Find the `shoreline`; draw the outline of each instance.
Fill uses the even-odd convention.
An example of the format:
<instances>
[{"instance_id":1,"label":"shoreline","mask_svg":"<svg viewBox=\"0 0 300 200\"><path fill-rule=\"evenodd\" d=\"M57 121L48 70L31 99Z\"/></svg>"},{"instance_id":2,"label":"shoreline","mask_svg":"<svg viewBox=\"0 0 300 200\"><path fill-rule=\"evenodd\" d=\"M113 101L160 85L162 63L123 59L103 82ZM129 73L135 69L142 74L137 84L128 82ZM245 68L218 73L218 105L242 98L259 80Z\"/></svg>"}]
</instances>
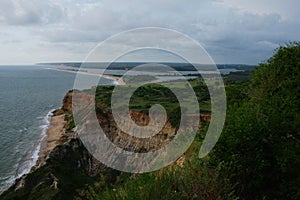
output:
<instances>
[{"instance_id":1,"label":"shoreline","mask_svg":"<svg viewBox=\"0 0 300 200\"><path fill-rule=\"evenodd\" d=\"M89 72L87 72L76 70L78 71L68 69L56 68L45 68L51 70L62 71L72 73L76 73L77 75L77 73L86 75L90 75L102 77L112 80L113 80L119 85L125 85L125 83L121 77L118 77L113 75L105 74L101 74Z\"/></svg>"},{"instance_id":2,"label":"shoreline","mask_svg":"<svg viewBox=\"0 0 300 200\"><path fill-rule=\"evenodd\" d=\"M62 140L65 135L65 127L66 121L64 120L65 114L66 113L61 113L55 114L61 110L62 109L55 109L50 116L49 123L49 125L46 130L46 134L42 139L40 144L40 148L38 154L38 158L35 164L32 168L33 169L39 168L40 166L44 164L51 151L58 145L62 144Z\"/></svg>"},{"instance_id":3,"label":"shoreline","mask_svg":"<svg viewBox=\"0 0 300 200\"><path fill-rule=\"evenodd\" d=\"M60 143L57 142L61 141L64 131L64 126L66 122L64 120L65 113L62 113L58 115L55 115L55 111L56 112L62 109L57 108L59 109L51 109L43 119L44 120L44 124L40 126L41 130L41 133L38 145L35 147L32 153L31 157L32 161L30 165L21 172L16 175L7 177L7 178L6 182L8 186L2 191L0 191L0 195L11 187L15 182L17 180L30 173L38 168L43 165L51 151ZM52 134L57 131L57 129L61 130L56 134Z\"/></svg>"}]
</instances>

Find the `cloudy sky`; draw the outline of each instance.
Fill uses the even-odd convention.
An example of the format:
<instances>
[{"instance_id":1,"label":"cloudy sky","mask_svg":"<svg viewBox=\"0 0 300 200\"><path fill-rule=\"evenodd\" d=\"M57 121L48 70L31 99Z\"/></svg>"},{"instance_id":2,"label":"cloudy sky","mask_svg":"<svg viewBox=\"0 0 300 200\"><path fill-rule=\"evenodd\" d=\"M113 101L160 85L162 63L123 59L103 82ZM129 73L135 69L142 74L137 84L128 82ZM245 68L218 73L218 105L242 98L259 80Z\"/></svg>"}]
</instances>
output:
<instances>
[{"instance_id":1,"label":"cloudy sky","mask_svg":"<svg viewBox=\"0 0 300 200\"><path fill-rule=\"evenodd\" d=\"M250 1L242 0L191 0L187 1L177 0L142 0L124 0L120 1L112 0L15 0L0 0L0 64L28 64L41 62L82 61L93 48L100 42L113 35L133 28L150 27L160 27L173 29L183 33L193 38L203 46L216 63L235 63L256 64L267 59L273 53L273 49L289 41L299 41L300 31L300 17L299 12L300 0L254 0Z\"/></svg>"}]
</instances>

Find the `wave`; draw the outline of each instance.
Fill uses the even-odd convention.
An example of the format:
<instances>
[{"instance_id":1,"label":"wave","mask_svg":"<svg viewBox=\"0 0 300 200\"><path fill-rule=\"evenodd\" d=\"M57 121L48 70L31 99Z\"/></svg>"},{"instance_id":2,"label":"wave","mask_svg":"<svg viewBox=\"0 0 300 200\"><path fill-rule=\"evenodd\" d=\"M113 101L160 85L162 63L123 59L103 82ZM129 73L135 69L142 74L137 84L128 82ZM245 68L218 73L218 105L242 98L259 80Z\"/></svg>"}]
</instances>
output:
<instances>
[{"instance_id":1,"label":"wave","mask_svg":"<svg viewBox=\"0 0 300 200\"><path fill-rule=\"evenodd\" d=\"M24 175L29 173L30 172L32 167L35 166L38 160L40 151L41 149L42 142L44 141L47 136L47 129L49 129L51 116L52 116L55 109L51 109L47 114L46 116L40 118L40 117L37 119L42 119L43 123L44 124L38 127L41 129L41 133L40 138L38 143L33 149L27 159L23 160L23 162L21 161L15 166L16 170L16 174L4 177L0 177L0 194L6 190L12 185L13 185L15 181ZM26 128L25 128L21 130L23 131L28 129Z\"/></svg>"}]
</instances>

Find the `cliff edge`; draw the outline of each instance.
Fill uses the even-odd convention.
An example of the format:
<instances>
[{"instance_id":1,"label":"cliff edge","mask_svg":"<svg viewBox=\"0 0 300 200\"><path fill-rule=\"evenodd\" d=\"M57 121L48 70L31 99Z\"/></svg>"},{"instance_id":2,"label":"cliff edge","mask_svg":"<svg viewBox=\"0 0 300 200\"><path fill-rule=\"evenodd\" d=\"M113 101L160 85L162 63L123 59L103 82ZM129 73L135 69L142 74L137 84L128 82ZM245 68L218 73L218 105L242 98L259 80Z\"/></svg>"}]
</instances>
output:
<instances>
[{"instance_id":1,"label":"cliff edge","mask_svg":"<svg viewBox=\"0 0 300 200\"><path fill-rule=\"evenodd\" d=\"M122 173L107 167L94 158L87 150L78 136L72 114L72 98L73 92L69 91L65 96L62 102L62 107L54 111L51 121L51 126L47 132L48 137L42 146L40 157L36 165L29 174L23 176L16 181L14 185L12 186L0 196L1 199L72 199L84 188L91 184L104 179L107 185L113 184ZM158 149L170 142L176 133L176 130L168 120L160 132L150 139L146 138L135 138L125 133L119 129L114 120L111 111L105 103L97 102L96 105L98 109L96 109L97 118L98 122L107 136L113 143L126 150L137 152L146 152ZM149 121L149 116L145 113L130 111L131 118L139 125L146 125ZM178 161L178 165L182 166L185 158L181 157ZM201 118L207 121L211 119L206 115ZM80 95L90 98L88 93L81 93ZM136 176L130 174L127 176ZM126 125L126 121L122 122Z\"/></svg>"}]
</instances>

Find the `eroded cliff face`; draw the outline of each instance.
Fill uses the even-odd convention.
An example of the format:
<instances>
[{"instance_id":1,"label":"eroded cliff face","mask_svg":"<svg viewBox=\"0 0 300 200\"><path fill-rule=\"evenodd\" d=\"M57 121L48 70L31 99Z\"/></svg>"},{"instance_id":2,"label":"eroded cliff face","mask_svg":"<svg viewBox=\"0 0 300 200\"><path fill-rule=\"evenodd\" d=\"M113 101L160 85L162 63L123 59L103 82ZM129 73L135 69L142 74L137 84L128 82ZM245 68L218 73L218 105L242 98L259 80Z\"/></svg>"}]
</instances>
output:
<instances>
[{"instance_id":1,"label":"eroded cliff face","mask_svg":"<svg viewBox=\"0 0 300 200\"><path fill-rule=\"evenodd\" d=\"M60 163L64 164L68 164L72 163L74 168L75 167L83 169L85 173L89 176L93 177L102 172L106 167L91 155L87 150L78 136L76 132L76 128L70 128L73 122L72 111L72 98L73 92L69 90L63 99L61 109L58 109L54 115L61 113L69 117L65 117L66 122L64 126L66 133L62 136L61 140L65 142L61 145L59 145L50 152L48 160L55 160ZM83 98L90 97L84 93L82 93Z\"/></svg>"},{"instance_id":2,"label":"eroded cliff face","mask_svg":"<svg viewBox=\"0 0 300 200\"><path fill-rule=\"evenodd\" d=\"M114 120L113 116L111 111L105 111L97 113L97 118L100 125L103 130L110 141L119 147L123 149L128 151L139 152L144 152L153 151L159 149L163 146L169 143L176 133L176 129L172 127L170 122L167 121L163 128L157 134L150 138L138 138L128 134L121 130ZM148 125L149 121L149 116L145 114L134 112L130 112L130 116L135 123L140 126L144 126ZM122 121L119 125L124 128L129 130L132 127L128 127L131 119L127 119ZM141 131L141 130L133 128L132 132L133 131Z\"/></svg>"}]
</instances>

